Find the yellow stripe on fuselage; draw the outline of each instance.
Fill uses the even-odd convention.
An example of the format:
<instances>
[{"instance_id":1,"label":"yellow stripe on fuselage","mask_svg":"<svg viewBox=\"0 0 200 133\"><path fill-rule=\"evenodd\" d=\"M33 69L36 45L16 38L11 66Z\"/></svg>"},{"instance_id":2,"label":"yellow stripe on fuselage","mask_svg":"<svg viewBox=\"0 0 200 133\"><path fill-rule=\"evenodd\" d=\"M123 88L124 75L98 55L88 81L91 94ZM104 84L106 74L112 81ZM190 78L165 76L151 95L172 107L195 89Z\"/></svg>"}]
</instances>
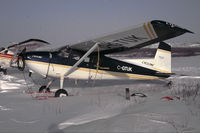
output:
<instances>
[{"instance_id":1,"label":"yellow stripe on fuselage","mask_svg":"<svg viewBox=\"0 0 200 133\"><path fill-rule=\"evenodd\" d=\"M142 75L132 74L117 72L106 71L102 70L98 70L98 71L94 69L84 68L80 68L80 67L76 69L79 71L83 71L96 73L100 74L111 75L115 76L126 77L140 79L159 79L159 77L152 76L148 76ZM26 60L27 63L34 63L44 65L49 65L49 63L42 62L36 61L34 61ZM67 68L71 68L72 66L63 65L57 64L50 64L50 66L57 67Z\"/></svg>"}]
</instances>

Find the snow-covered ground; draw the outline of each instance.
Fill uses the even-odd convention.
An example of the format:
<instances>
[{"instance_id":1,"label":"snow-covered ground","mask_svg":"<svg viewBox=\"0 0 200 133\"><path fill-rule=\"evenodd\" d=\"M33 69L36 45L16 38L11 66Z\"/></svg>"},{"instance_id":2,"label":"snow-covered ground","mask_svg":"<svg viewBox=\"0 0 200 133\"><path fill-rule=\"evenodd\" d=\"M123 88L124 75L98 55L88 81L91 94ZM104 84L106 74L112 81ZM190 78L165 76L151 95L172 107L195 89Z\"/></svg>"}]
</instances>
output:
<instances>
[{"instance_id":1,"label":"snow-covered ground","mask_svg":"<svg viewBox=\"0 0 200 133\"><path fill-rule=\"evenodd\" d=\"M65 86L68 90L71 96L60 98L49 98L42 100L35 98L40 94L27 94L27 92L37 91L40 86L48 82L48 80L44 79L38 75L34 74L30 79L27 72L23 73L9 68L7 76L0 75L0 132L44 132L51 133L56 132L60 133L69 132L200 132L200 97L199 99L200 93L200 67L199 56L194 57L187 57L173 58L172 63L172 68L173 72L188 76L175 76L165 81L151 80L147 81L143 80L131 80L88 81L78 81L78 84L75 84L74 80L65 80ZM130 93L143 93L148 97L140 97L136 96L131 98L130 100L126 100L125 95L125 88L130 88ZM53 89L59 88L59 81L56 81L52 86ZM170 97L174 100L161 99L166 96ZM165 85L169 81L174 82L169 86Z\"/></svg>"}]
</instances>

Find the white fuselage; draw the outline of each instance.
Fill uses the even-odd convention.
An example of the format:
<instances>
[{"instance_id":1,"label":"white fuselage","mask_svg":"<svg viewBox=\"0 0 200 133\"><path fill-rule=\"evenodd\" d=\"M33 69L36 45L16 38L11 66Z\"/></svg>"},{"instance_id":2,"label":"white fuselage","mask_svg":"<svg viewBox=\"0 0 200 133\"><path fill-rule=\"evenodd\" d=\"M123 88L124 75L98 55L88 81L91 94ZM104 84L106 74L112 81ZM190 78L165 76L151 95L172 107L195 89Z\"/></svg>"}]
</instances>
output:
<instances>
[{"instance_id":1,"label":"white fuselage","mask_svg":"<svg viewBox=\"0 0 200 133\"><path fill-rule=\"evenodd\" d=\"M79 79L158 79L158 77L152 76L141 75L128 73L124 73L107 71L94 69L82 68L79 67L79 68L68 76L68 78ZM55 77L59 78L59 77L63 76L66 78L64 75L72 66L63 65L47 63L35 61L28 60L27 59L26 64L29 68L31 70L44 76L48 76Z\"/></svg>"}]
</instances>

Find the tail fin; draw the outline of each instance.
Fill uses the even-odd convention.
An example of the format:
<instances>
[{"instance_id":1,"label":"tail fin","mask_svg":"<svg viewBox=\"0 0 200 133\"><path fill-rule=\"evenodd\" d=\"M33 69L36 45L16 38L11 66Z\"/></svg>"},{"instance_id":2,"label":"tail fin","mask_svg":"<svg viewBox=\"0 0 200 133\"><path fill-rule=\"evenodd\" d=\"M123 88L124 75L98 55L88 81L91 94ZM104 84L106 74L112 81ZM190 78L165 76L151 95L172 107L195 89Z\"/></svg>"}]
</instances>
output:
<instances>
[{"instance_id":1,"label":"tail fin","mask_svg":"<svg viewBox=\"0 0 200 133\"><path fill-rule=\"evenodd\" d=\"M154 68L155 69L160 72L167 73L171 73L171 46L166 43L162 42L160 42L159 46L156 53L154 60L155 61Z\"/></svg>"}]
</instances>

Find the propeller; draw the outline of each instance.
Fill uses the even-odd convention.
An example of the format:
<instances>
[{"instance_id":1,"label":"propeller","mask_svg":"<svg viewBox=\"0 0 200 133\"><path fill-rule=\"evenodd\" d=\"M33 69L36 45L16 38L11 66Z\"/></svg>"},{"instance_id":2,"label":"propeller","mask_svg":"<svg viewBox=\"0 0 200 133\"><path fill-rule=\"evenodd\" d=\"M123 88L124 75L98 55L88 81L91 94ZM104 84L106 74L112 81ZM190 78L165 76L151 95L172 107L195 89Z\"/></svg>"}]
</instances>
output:
<instances>
[{"instance_id":1,"label":"propeller","mask_svg":"<svg viewBox=\"0 0 200 133\"><path fill-rule=\"evenodd\" d=\"M25 58L24 57L26 52L26 48L25 48L21 51L22 52L18 54L17 59L17 66L18 70L23 71L25 67Z\"/></svg>"}]
</instances>

